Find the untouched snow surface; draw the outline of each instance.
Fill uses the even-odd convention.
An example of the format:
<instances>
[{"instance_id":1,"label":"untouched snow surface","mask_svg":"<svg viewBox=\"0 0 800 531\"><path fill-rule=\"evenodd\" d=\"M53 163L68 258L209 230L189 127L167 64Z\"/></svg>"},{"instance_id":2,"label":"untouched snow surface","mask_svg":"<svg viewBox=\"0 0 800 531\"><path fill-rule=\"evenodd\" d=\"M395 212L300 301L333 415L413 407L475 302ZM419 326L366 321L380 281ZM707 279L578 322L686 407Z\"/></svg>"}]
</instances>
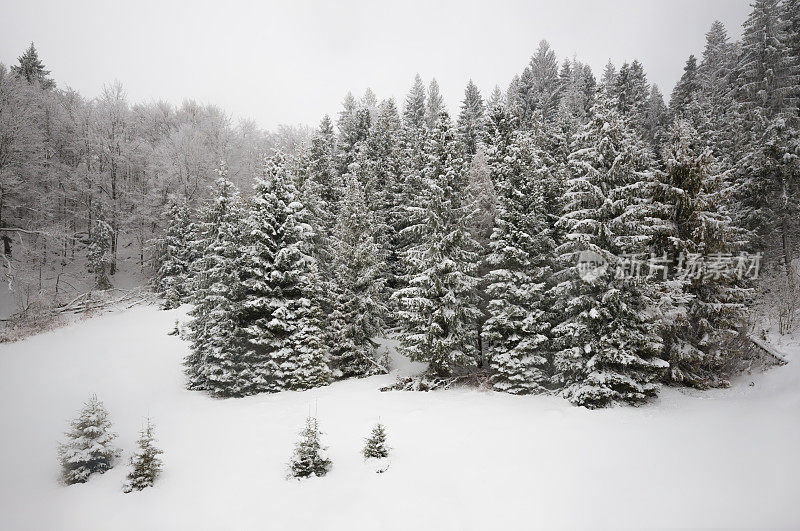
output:
<instances>
[{"instance_id":1,"label":"untouched snow surface","mask_svg":"<svg viewBox=\"0 0 800 531\"><path fill-rule=\"evenodd\" d=\"M0 528L41 530L142 529L485 529L667 527L800 527L800 344L782 344L792 363L763 374L745 376L728 390L693 392L666 389L655 403L642 407L587 411L554 397L518 397L469 389L427 393L377 391L394 379L393 375L337 383L323 389L223 400L184 390L181 360L189 348L181 339L166 334L185 313L142 306L120 313L101 316L0 348ZM69 488L59 484L56 444L89 395L96 392L110 412L124 455L114 470ZM334 466L328 476L299 482L285 480L286 466L308 411L317 411ZM166 468L154 488L123 495L121 488L144 415L153 417ZM363 443L377 419L387 426L392 464L384 474L375 474L360 456Z\"/></svg>"}]
</instances>

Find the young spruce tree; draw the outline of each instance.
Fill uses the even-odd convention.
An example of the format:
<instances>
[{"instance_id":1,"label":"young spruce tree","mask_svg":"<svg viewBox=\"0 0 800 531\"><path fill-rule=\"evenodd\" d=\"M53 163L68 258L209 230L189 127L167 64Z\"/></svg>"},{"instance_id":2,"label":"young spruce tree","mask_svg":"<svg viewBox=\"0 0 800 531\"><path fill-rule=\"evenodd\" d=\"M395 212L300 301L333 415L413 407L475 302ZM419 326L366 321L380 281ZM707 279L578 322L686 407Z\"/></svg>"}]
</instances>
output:
<instances>
[{"instance_id":1,"label":"young spruce tree","mask_svg":"<svg viewBox=\"0 0 800 531\"><path fill-rule=\"evenodd\" d=\"M123 487L123 492L129 493L134 490L142 490L148 487L152 487L162 468L162 460L158 457L164 452L155 446L154 428L149 418L147 418L145 427L140 432L140 436L137 442L137 450L131 458L131 464L132 468Z\"/></svg>"},{"instance_id":2,"label":"young spruce tree","mask_svg":"<svg viewBox=\"0 0 800 531\"><path fill-rule=\"evenodd\" d=\"M90 475L94 473L103 473L113 467L115 458L119 456L121 451L113 447L112 442L118 436L111 431L111 425L108 412L96 395L92 395L76 419L71 422L71 430L65 434L68 440L64 443L60 443L58 452L62 468L62 478L68 484L83 483L87 481Z\"/></svg>"},{"instance_id":3,"label":"young spruce tree","mask_svg":"<svg viewBox=\"0 0 800 531\"><path fill-rule=\"evenodd\" d=\"M290 472L288 477L301 478L305 478L313 476L317 477L321 477L325 475L330 471L332 464L326 453L327 447L323 446L321 439L322 433L319 428L318 421L315 417L309 416L306 421L306 426L300 433L300 439L296 445L293 457L289 465Z\"/></svg>"},{"instance_id":4,"label":"young spruce tree","mask_svg":"<svg viewBox=\"0 0 800 531\"><path fill-rule=\"evenodd\" d=\"M387 458L389 454L389 448L386 444L386 434L385 427L379 422L372 430L370 437L367 439L362 454L366 460L371 458L380 459Z\"/></svg>"}]
</instances>

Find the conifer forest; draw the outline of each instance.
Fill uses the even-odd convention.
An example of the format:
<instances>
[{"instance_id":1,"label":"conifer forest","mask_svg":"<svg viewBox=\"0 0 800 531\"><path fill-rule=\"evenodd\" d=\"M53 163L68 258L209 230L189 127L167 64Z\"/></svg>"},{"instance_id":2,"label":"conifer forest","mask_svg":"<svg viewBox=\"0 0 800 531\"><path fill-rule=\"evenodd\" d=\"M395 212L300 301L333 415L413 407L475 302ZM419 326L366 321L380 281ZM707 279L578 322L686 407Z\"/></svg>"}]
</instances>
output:
<instances>
[{"instance_id":1,"label":"conifer forest","mask_svg":"<svg viewBox=\"0 0 800 531\"><path fill-rule=\"evenodd\" d=\"M266 125L208 101L130 97L123 77L92 95L76 90L36 31L17 49L0 49L0 230L3 284L0 291L0 422L9 441L0 443L0 469L10 473L0 492L0 529L303 529L792 528L800 525L796 504L800 465L800 270L800 2L794 0L691 4L720 14L700 35L678 27L671 40L703 43L680 63L644 64L646 33L630 33L624 60L582 60L583 34L553 35L557 43L576 39L576 49L556 49L547 34L525 36L527 61L487 85L484 62L507 51L496 26L484 26L499 43L484 56L440 60L442 75L469 78L461 94L446 94L434 72L409 75L402 93L372 91L413 47L389 6L371 5L369 19L348 3L330 20L377 20L396 35L386 61L343 86L341 102L309 123ZM311 24L331 52L301 48L304 38L269 50L301 68L312 54L387 54L385 44L354 40ZM469 38L478 29L415 6L440 33L420 43ZM566 7L539 1L531 12L580 19L581 1ZM260 68L251 49L230 55L240 72ZM295 108L247 82L236 90L263 92L262 108ZM611 0L594 4L617 14L654 8ZM325 83L308 74L296 98L312 99ZM165 65L192 55L191 45L158 51ZM265 37L279 26L284 7L265 8ZM159 67L141 57L139 76L159 76ZM204 74L186 83L212 78L218 57L205 59ZM741 3L740 26L720 22ZM296 83L275 68L268 83ZM657 86L665 71L675 71L674 86ZM213 40L237 33L220 22ZM590 37L597 50L622 37L613 29L609 43ZM199 7L181 7L198 22L205 15ZM134 32L121 10L115 24ZM63 36L64 50L79 37Z\"/></svg>"}]
</instances>

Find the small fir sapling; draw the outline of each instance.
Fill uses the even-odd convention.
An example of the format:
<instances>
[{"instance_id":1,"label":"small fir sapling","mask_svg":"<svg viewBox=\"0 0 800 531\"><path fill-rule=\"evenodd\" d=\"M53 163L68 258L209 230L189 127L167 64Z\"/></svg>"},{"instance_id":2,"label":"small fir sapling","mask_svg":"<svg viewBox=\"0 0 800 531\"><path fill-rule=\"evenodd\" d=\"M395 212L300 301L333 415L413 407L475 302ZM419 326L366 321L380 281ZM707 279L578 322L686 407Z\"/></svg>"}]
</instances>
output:
<instances>
[{"instance_id":1,"label":"small fir sapling","mask_svg":"<svg viewBox=\"0 0 800 531\"><path fill-rule=\"evenodd\" d=\"M76 419L71 422L71 429L65 434L68 438L67 442L59 444L58 452L62 468L62 477L66 484L85 483L92 473L103 473L113 467L115 458L119 456L121 452L112 446L112 442L117 436L112 430L108 412L96 395L92 395Z\"/></svg>"},{"instance_id":2,"label":"small fir sapling","mask_svg":"<svg viewBox=\"0 0 800 531\"><path fill-rule=\"evenodd\" d=\"M123 487L123 492L128 493L134 490L142 490L145 488L153 486L156 479L160 473L163 465L162 460L158 457L164 452L154 445L155 440L154 435L154 427L149 418L147 418L145 427L140 432L140 436L137 442L138 449L131 458L132 469L129 473L126 481Z\"/></svg>"},{"instance_id":3,"label":"small fir sapling","mask_svg":"<svg viewBox=\"0 0 800 531\"><path fill-rule=\"evenodd\" d=\"M386 445L386 434L385 427L379 422L372 430L371 436L366 439L366 444L362 452L365 459L375 458L380 459L387 458L389 454L389 449Z\"/></svg>"},{"instance_id":4,"label":"small fir sapling","mask_svg":"<svg viewBox=\"0 0 800 531\"><path fill-rule=\"evenodd\" d=\"M321 438L322 432L319 430L318 421L315 417L309 416L306 421L306 426L300 433L300 439L296 445L293 458L289 465L290 470L289 477L300 478L304 478L312 476L322 477L330 471L332 464L326 453L327 447L323 446L321 442Z\"/></svg>"}]
</instances>

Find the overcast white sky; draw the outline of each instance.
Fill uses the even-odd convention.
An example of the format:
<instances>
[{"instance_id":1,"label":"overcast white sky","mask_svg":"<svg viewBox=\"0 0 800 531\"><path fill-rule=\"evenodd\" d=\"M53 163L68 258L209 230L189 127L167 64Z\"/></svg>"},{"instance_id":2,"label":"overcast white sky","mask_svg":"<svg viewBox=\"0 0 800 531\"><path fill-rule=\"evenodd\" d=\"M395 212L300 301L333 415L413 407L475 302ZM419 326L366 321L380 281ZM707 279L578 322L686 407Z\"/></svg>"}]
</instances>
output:
<instances>
[{"instance_id":1,"label":"overcast white sky","mask_svg":"<svg viewBox=\"0 0 800 531\"><path fill-rule=\"evenodd\" d=\"M358 96L370 86L380 99L394 95L401 104L417 72L427 81L436 76L451 112L457 112L466 82L472 78L486 97L497 83L504 89L515 73L521 72L541 39L547 39L561 60L574 55L592 66L597 77L609 58L617 65L637 57L644 65L650 81L658 84L667 97L690 53L701 54L705 33L715 18L724 22L732 39L738 39L749 8L747 0L482 1L438 2L431 0L386 3L360 0L275 2L138 0L129 2L81 1L2 0L0 10L0 62L12 64L32 39L60 87L71 86L86 96L96 96L105 82L117 79L123 83L132 102L162 99L179 104L185 97L219 105L234 117L254 118L265 129L284 123L317 124L323 113L336 114L348 89Z\"/></svg>"}]
</instances>

